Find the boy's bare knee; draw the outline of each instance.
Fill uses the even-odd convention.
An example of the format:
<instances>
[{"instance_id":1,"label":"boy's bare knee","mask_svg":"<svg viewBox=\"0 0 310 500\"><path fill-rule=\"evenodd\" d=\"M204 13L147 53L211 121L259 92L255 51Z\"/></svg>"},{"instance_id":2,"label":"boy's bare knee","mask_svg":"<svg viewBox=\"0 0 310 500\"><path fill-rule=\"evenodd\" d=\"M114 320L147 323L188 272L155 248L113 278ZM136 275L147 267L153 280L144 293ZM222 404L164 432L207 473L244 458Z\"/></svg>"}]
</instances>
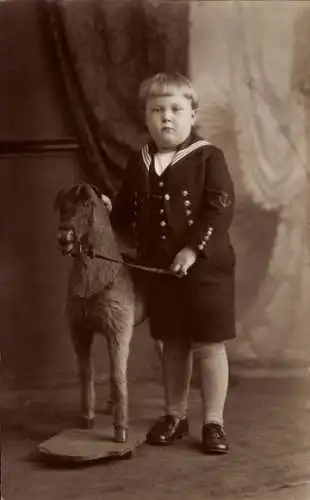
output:
<instances>
[{"instance_id":1,"label":"boy's bare knee","mask_svg":"<svg viewBox=\"0 0 310 500\"><path fill-rule=\"evenodd\" d=\"M210 358L220 354L226 354L226 347L224 343L222 342L218 342L220 343L194 343L193 345L193 349L196 355L197 354L199 357L204 358Z\"/></svg>"}]
</instances>

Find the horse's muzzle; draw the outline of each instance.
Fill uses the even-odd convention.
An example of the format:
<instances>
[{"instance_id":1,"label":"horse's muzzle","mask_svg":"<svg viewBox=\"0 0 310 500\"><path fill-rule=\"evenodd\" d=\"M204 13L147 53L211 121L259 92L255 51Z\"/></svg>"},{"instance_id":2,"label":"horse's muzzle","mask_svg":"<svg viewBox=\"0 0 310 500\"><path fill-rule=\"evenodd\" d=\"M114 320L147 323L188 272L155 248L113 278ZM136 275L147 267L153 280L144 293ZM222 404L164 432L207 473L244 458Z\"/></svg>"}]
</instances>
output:
<instances>
[{"instance_id":1,"label":"horse's muzzle","mask_svg":"<svg viewBox=\"0 0 310 500\"><path fill-rule=\"evenodd\" d=\"M60 250L63 255L67 254L71 254L74 248L76 237L73 229L67 229L59 228L57 237L58 245Z\"/></svg>"}]
</instances>

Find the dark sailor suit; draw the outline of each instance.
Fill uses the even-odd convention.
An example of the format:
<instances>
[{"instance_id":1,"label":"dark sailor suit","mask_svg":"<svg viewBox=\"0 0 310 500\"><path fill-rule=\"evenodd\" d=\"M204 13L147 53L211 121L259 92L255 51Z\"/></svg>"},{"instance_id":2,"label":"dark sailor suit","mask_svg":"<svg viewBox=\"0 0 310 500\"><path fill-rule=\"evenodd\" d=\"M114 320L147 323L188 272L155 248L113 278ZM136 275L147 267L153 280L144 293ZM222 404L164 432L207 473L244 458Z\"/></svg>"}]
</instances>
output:
<instances>
[{"instance_id":1,"label":"dark sailor suit","mask_svg":"<svg viewBox=\"0 0 310 500\"><path fill-rule=\"evenodd\" d=\"M148 275L148 307L151 335L162 340L169 338L181 338L199 342L219 342L235 337L234 279L235 255L230 239L228 231L232 221L234 208L234 192L232 180L222 151L196 135L192 134L189 138L179 146L170 165L160 176L156 174L154 166L154 155L157 149L152 142L145 145L130 158L122 187L113 203L112 222L116 228L126 227L134 237L139 260L146 265L169 268L175 256L183 247L188 246L195 250L199 256L184 278L179 278L172 276Z\"/></svg>"}]
</instances>

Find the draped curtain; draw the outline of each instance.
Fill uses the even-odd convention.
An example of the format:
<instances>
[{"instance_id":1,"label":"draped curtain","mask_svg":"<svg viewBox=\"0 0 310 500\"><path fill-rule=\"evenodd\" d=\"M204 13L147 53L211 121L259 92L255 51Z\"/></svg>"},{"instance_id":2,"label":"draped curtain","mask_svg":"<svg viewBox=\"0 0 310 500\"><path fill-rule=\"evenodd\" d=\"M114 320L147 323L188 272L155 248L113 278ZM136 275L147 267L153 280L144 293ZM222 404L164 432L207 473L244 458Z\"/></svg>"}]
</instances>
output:
<instances>
[{"instance_id":1,"label":"draped curtain","mask_svg":"<svg viewBox=\"0 0 310 500\"><path fill-rule=\"evenodd\" d=\"M190 76L201 98L198 129L207 139L223 148L232 172L237 194L237 209L232 233L238 233L234 241L237 254L237 300L238 338L234 350L235 356L242 359L277 360L294 358L310 360L309 321L310 271L310 207L309 159L310 121L310 11L309 2L212 2L164 0L45 0L53 40L79 137L87 158L86 172L97 185L111 195L118 189L128 153L146 139L146 134L137 98L138 87L142 79L158 71L179 71Z\"/></svg>"},{"instance_id":2,"label":"draped curtain","mask_svg":"<svg viewBox=\"0 0 310 500\"><path fill-rule=\"evenodd\" d=\"M109 194L113 194L119 185L128 155L131 149L138 147L145 137L142 115L137 97L139 85L143 79L159 71L178 71L187 74L188 22L188 6L186 2L175 3L147 0L46 0L45 5L50 28L59 63L65 83L70 105L77 128L77 132L87 158L87 173L93 181Z\"/></svg>"},{"instance_id":3,"label":"draped curtain","mask_svg":"<svg viewBox=\"0 0 310 500\"><path fill-rule=\"evenodd\" d=\"M310 184L309 150L310 98L310 9L306 2L295 6L287 1L285 10L274 3L267 5L262 2L257 5L234 2L230 22L229 38L230 54L230 95L235 117L234 127L244 186L255 203L267 212L276 211L279 217L273 246L265 276L257 292L255 299L240 322L240 339L259 359L310 358L308 334L309 326L310 262L309 206ZM281 47L281 31L268 24L270 18L281 22L281 14L288 27ZM290 32L289 11L295 21ZM272 70L273 56L278 72ZM261 37L269 31L269 36Z\"/></svg>"}]
</instances>

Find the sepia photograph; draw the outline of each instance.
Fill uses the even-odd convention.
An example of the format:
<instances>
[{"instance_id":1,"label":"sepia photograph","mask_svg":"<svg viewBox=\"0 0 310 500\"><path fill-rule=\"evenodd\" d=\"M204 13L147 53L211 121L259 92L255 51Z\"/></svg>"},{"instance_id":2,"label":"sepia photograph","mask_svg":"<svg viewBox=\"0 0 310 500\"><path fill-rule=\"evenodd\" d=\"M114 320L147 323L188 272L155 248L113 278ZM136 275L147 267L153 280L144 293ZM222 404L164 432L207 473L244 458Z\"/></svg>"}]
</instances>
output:
<instances>
[{"instance_id":1,"label":"sepia photograph","mask_svg":"<svg viewBox=\"0 0 310 500\"><path fill-rule=\"evenodd\" d=\"M0 236L1 500L310 500L310 0L0 0Z\"/></svg>"}]
</instances>

